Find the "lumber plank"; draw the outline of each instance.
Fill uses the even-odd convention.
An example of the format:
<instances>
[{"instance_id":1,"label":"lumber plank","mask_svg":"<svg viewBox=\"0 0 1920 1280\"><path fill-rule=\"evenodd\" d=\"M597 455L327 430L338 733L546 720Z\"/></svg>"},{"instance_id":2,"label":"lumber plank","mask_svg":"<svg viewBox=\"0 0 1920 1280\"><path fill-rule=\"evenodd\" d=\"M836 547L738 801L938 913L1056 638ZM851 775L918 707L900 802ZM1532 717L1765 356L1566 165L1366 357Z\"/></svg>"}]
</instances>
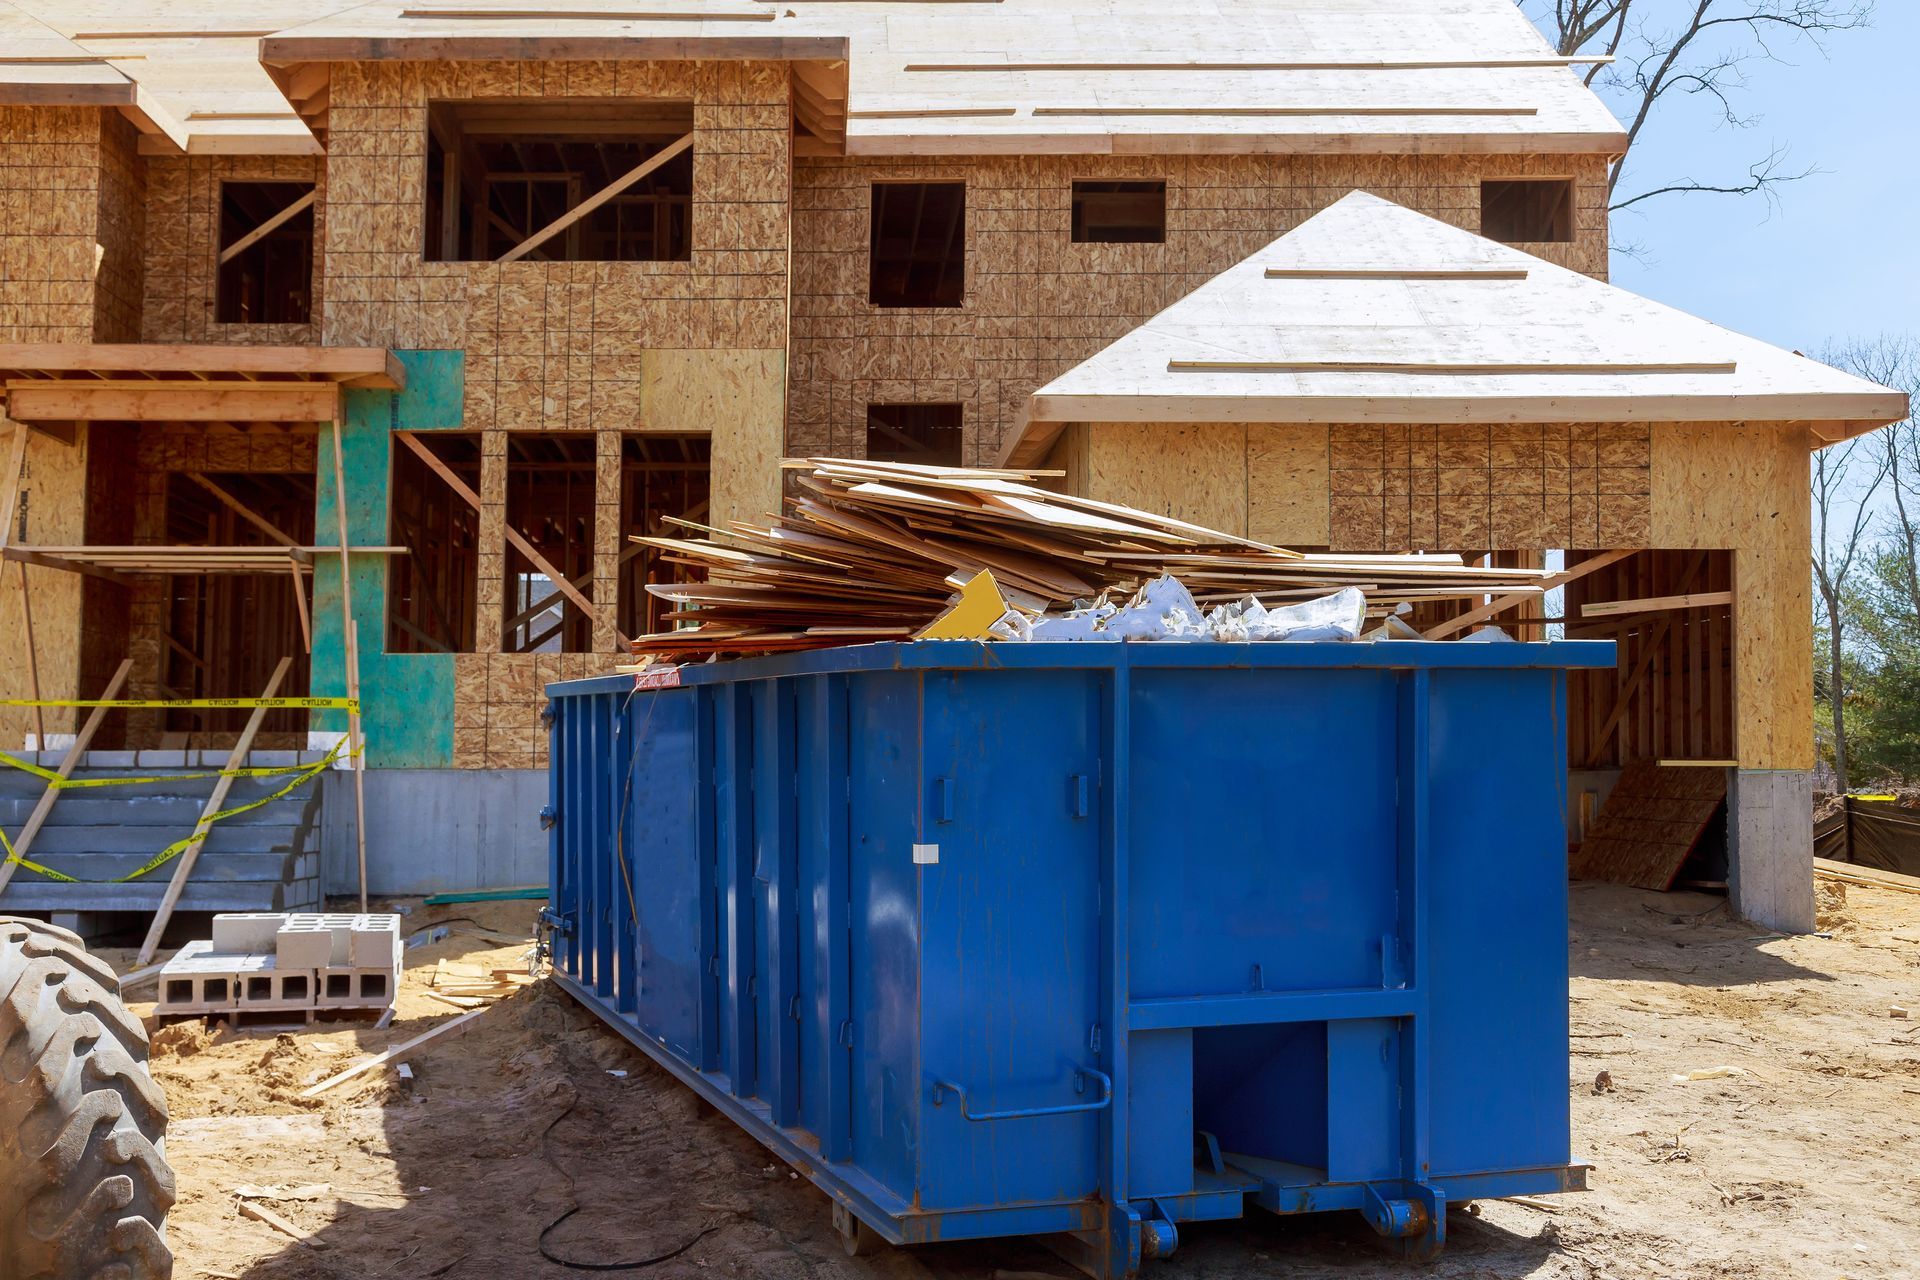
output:
<instances>
[{"instance_id":1,"label":"lumber plank","mask_svg":"<svg viewBox=\"0 0 1920 1280\"><path fill-rule=\"evenodd\" d=\"M485 1008L457 1016L420 1035L363 1060L307 1088L300 1096L304 1098L315 1097L365 1073L383 1066L403 1061L425 1045L460 1033L470 1028L474 1021L485 1014Z\"/></svg>"}]
</instances>

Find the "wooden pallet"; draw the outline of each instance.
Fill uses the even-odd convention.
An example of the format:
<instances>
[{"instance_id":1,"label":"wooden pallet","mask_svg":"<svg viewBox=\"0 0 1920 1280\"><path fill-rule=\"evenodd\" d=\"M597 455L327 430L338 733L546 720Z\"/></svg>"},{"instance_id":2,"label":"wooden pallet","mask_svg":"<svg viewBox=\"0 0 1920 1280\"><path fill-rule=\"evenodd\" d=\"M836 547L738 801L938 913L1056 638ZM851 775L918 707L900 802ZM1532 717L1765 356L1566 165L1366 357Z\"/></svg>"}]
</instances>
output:
<instances>
[{"instance_id":1,"label":"wooden pallet","mask_svg":"<svg viewBox=\"0 0 1920 1280\"><path fill-rule=\"evenodd\" d=\"M1725 769L1666 766L1644 760L1625 767L1569 866L1572 877L1662 891L1669 890L1726 798L1727 778Z\"/></svg>"}]
</instances>

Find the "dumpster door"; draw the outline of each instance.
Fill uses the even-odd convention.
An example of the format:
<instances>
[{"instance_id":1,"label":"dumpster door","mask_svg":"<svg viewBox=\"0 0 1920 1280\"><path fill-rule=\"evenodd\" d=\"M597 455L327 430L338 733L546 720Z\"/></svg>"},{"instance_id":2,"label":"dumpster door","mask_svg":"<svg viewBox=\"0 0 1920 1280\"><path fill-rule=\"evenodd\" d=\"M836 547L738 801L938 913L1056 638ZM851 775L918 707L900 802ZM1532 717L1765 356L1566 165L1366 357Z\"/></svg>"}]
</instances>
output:
<instances>
[{"instance_id":1,"label":"dumpster door","mask_svg":"<svg viewBox=\"0 0 1920 1280\"><path fill-rule=\"evenodd\" d=\"M922 1016L924 1093L923 1204L936 1208L1078 1201L1096 1194L1098 1138L1109 1088L1099 1074L1095 1024L1099 1021L1100 677L1091 671L1065 670L928 673L926 677L926 738L917 839L925 849L917 866L923 927Z\"/></svg>"}]
</instances>

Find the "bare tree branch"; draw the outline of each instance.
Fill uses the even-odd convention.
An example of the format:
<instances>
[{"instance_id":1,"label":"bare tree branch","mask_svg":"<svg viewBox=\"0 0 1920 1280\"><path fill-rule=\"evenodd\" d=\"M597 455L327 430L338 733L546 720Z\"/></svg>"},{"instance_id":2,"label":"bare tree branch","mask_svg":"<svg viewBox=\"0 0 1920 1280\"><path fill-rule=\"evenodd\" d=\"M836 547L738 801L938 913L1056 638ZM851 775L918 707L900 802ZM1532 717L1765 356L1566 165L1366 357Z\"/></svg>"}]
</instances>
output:
<instances>
[{"instance_id":1,"label":"bare tree branch","mask_svg":"<svg viewBox=\"0 0 1920 1280\"><path fill-rule=\"evenodd\" d=\"M1620 60L1588 69L1582 80L1621 107L1626 118L1627 148L1608 173L1610 208L1617 211L1656 197L1690 193L1761 194L1772 200L1776 186L1809 177L1816 169L1789 172L1781 167L1786 148L1779 147L1750 167L1745 180L1687 176L1661 181L1631 195L1620 196L1620 187L1635 146L1674 93L1710 101L1721 121L1732 128L1752 128L1760 117L1743 114L1736 104L1747 85L1745 69L1755 62L1784 62L1782 36L1824 53L1824 36L1868 25L1873 0L1517 0L1564 56L1609 54Z\"/></svg>"}]
</instances>

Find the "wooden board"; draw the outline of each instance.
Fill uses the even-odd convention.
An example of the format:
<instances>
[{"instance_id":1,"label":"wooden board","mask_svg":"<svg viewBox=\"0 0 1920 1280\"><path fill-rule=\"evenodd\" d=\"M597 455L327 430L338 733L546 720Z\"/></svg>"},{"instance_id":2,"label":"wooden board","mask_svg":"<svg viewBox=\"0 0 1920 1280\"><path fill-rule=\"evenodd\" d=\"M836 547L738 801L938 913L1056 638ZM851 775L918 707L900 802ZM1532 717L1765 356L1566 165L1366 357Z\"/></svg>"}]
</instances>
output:
<instances>
[{"instance_id":1,"label":"wooden board","mask_svg":"<svg viewBox=\"0 0 1920 1280\"><path fill-rule=\"evenodd\" d=\"M1627 765L1570 864L1572 877L1663 891L1669 889L1710 823L1727 798L1727 776L1723 770L1665 767L1647 761Z\"/></svg>"}]
</instances>

